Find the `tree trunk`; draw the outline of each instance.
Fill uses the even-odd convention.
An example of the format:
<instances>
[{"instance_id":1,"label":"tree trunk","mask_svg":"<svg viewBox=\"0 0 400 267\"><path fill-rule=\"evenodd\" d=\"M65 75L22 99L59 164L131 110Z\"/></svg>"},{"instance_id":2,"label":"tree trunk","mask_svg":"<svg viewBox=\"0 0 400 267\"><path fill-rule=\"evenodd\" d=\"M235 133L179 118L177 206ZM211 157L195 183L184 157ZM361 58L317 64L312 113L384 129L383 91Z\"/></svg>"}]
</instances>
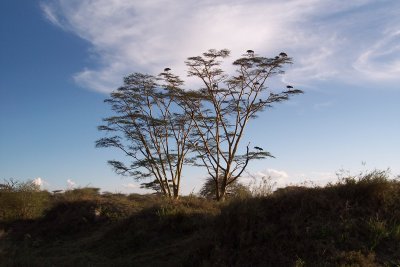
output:
<instances>
[{"instance_id":1,"label":"tree trunk","mask_svg":"<svg viewBox=\"0 0 400 267\"><path fill-rule=\"evenodd\" d=\"M221 188L219 191L219 193L217 199L218 202L224 202L226 198L226 193L225 188Z\"/></svg>"},{"instance_id":2,"label":"tree trunk","mask_svg":"<svg viewBox=\"0 0 400 267\"><path fill-rule=\"evenodd\" d=\"M173 199L176 200L179 198L179 189L175 187L174 186L173 193Z\"/></svg>"}]
</instances>

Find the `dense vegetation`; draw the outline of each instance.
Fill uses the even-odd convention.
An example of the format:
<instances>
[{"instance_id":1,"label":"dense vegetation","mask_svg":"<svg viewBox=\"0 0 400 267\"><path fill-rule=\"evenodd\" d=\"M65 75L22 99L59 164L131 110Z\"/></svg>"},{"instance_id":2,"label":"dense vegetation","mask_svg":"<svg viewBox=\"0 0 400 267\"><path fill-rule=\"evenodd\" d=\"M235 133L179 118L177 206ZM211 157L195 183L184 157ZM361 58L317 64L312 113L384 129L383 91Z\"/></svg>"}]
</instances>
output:
<instances>
[{"instance_id":1,"label":"dense vegetation","mask_svg":"<svg viewBox=\"0 0 400 267\"><path fill-rule=\"evenodd\" d=\"M52 194L35 191L30 197L31 203L36 197L41 200L35 202L35 212L23 216L9 215L9 209L17 210L24 205L9 200L20 196L21 192L1 192L0 266L223 266L400 266L400 182L389 178L386 172L375 171L359 177L348 177L324 187L309 187L293 186L278 190L270 195L262 197L237 197L223 203L193 196L183 197L178 200L167 200L155 195L138 195L100 194L96 188L76 189L57 194Z\"/></svg>"}]
</instances>

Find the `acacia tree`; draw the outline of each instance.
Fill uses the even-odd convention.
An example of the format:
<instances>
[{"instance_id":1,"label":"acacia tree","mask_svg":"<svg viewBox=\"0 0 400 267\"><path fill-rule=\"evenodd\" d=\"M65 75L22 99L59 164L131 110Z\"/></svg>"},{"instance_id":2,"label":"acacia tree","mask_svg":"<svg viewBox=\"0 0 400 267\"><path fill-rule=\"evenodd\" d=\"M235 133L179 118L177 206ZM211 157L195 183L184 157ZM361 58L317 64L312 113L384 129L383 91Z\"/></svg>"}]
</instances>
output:
<instances>
[{"instance_id":1,"label":"acacia tree","mask_svg":"<svg viewBox=\"0 0 400 267\"><path fill-rule=\"evenodd\" d=\"M267 108L272 108L272 104L288 100L291 95L302 93L302 91L289 86L284 90L273 92L267 86L268 79L275 75L284 73L283 67L292 63L292 59L283 52L273 58L269 58L256 55L253 50L248 50L246 54L232 63L236 68L236 74L232 76L227 75L221 68L221 59L228 58L230 50L210 50L201 56L191 57L185 62L188 67L188 75L199 78L204 86L199 90L188 92L189 97L185 98L185 103L192 116L195 131L191 136L191 144L198 154L196 164L206 168L215 185L216 200L224 200L228 187L238 179L246 168L250 160L259 159L273 156L259 147L250 150L249 143L244 154L239 153L241 142L248 122Z\"/></svg>"},{"instance_id":2,"label":"acacia tree","mask_svg":"<svg viewBox=\"0 0 400 267\"><path fill-rule=\"evenodd\" d=\"M113 135L99 139L96 143L96 147L115 147L122 151L130 160L129 166L120 161L112 160L108 162L118 174L127 175L139 180L144 178L155 177L154 182L142 184L150 188L157 188L166 196L178 199L183 166L189 149L188 137L192 127L192 114L181 103L185 93L180 87L183 81L166 70L157 77L136 73L130 75L124 79L124 85L111 93L111 97L104 101L110 104L116 115L103 119L105 125L99 126L98 129Z\"/></svg>"},{"instance_id":3,"label":"acacia tree","mask_svg":"<svg viewBox=\"0 0 400 267\"><path fill-rule=\"evenodd\" d=\"M283 67L293 62L284 52L273 58L260 57L251 50L232 63L236 68L236 74L231 76L222 72L220 60L229 57L230 51L225 50L210 50L201 56L191 57L185 62L188 67L188 74L200 79L204 86L198 90L181 90L183 81L177 76L171 74L168 68L158 77L136 73L124 78L124 85L116 90L106 102L110 103L116 115L105 119L106 125L99 126L99 130L115 134L97 141L97 147L116 147L123 151L132 161L128 166L119 161L109 161L117 173L132 176L137 179L155 177L153 182L142 184L146 187L158 189L166 196L177 198L179 194L180 181L184 163L190 161L196 165L205 167L214 183L216 200L224 200L228 189L241 175L251 160L272 157L270 153L257 146L252 149L247 145L244 153L239 152L245 128L250 120L256 118L259 113L276 103L288 100L291 95L302 93L302 91L289 86L284 90L273 92L267 87L267 80L277 74L284 74ZM188 160L186 156L192 150L198 155L193 159Z\"/></svg>"}]
</instances>

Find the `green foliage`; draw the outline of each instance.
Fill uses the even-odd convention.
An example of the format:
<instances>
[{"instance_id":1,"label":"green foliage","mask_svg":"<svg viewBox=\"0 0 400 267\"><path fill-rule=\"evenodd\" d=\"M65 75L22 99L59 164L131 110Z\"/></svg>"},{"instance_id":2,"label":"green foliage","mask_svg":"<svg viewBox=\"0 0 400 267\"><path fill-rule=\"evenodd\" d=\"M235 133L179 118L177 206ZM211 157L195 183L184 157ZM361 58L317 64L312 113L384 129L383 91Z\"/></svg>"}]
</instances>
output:
<instances>
[{"instance_id":1,"label":"green foliage","mask_svg":"<svg viewBox=\"0 0 400 267\"><path fill-rule=\"evenodd\" d=\"M21 182L12 179L8 180L4 180L3 186L0 189L0 222L7 223L16 220L21 220L34 219L40 217L49 204L50 198L50 194L46 191L40 191L40 188L31 181Z\"/></svg>"},{"instance_id":2,"label":"green foliage","mask_svg":"<svg viewBox=\"0 0 400 267\"><path fill-rule=\"evenodd\" d=\"M58 197L63 198L63 200L67 201L71 201L80 200L78 201L85 200L93 200L98 199L100 195L99 190L100 192L100 188L86 187L82 187L84 188L79 188L68 190L63 194L58 195Z\"/></svg>"}]
</instances>

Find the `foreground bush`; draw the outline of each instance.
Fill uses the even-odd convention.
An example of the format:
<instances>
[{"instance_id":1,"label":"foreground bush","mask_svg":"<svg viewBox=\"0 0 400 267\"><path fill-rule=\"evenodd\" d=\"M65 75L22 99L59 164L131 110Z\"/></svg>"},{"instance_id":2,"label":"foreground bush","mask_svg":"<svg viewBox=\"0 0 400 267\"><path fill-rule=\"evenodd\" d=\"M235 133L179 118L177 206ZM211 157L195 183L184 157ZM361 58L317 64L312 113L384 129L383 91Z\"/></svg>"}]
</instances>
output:
<instances>
[{"instance_id":1,"label":"foreground bush","mask_svg":"<svg viewBox=\"0 0 400 267\"><path fill-rule=\"evenodd\" d=\"M396 180L391 180L386 172L375 171L361 176L349 176L322 188L291 187L280 190L266 197L242 198L222 203L194 197L183 197L178 201L170 201L154 196L143 196L99 195L97 200L71 201L60 202L45 214L44 218L28 222L22 227L17 223L8 230L7 242L2 244L0 238L0 261L6 266L400 266L400 183ZM105 207L118 210L118 220L113 220L107 213L96 215L96 209ZM131 203L130 209L116 203Z\"/></svg>"},{"instance_id":2,"label":"foreground bush","mask_svg":"<svg viewBox=\"0 0 400 267\"><path fill-rule=\"evenodd\" d=\"M360 176L351 176L322 188L291 187L287 189L281 190L266 198L255 198L233 203L222 210L221 216L217 218L214 241L214 251L210 257L209 263L216 266L386 266L398 266L400 262L400 183L395 180L390 180L387 172L376 171Z\"/></svg>"}]
</instances>

